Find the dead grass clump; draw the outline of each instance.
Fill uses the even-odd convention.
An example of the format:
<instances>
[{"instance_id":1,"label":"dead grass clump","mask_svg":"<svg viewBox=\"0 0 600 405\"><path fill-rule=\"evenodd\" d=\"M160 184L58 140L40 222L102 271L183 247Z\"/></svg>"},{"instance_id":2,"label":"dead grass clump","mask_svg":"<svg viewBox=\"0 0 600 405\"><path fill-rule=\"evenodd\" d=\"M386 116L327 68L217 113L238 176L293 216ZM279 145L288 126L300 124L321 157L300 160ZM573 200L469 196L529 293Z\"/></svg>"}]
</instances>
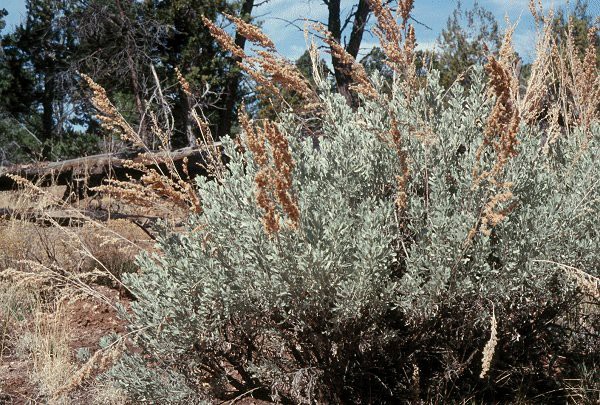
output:
<instances>
[{"instance_id":1,"label":"dead grass clump","mask_svg":"<svg viewBox=\"0 0 600 405\"><path fill-rule=\"evenodd\" d=\"M128 398L125 392L121 388L116 387L112 384L104 384L99 382L95 382L90 388L90 395L92 399L92 405L125 405L131 403Z\"/></svg>"},{"instance_id":2,"label":"dead grass clump","mask_svg":"<svg viewBox=\"0 0 600 405\"><path fill-rule=\"evenodd\" d=\"M38 385L41 394L48 399L48 403L61 404L69 403L68 398L56 394L61 387L66 383L75 370L72 360L69 346L70 330L62 307L59 302L51 313L36 311L33 320L33 328L26 344L32 363L31 379Z\"/></svg>"},{"instance_id":3,"label":"dead grass clump","mask_svg":"<svg viewBox=\"0 0 600 405\"><path fill-rule=\"evenodd\" d=\"M80 238L80 252L85 261L82 266L82 271L90 271L96 268L107 272L106 281L114 284L115 280L120 281L123 274L136 271L135 258L140 251L141 246L151 249L149 237L139 227L124 219L118 219L109 221L101 226L94 224L86 224L77 231Z\"/></svg>"},{"instance_id":4,"label":"dead grass clump","mask_svg":"<svg viewBox=\"0 0 600 405\"><path fill-rule=\"evenodd\" d=\"M566 47L566 58L565 63L569 69L561 69L563 86L565 84L571 96L571 109L576 125L588 129L592 121L600 117L600 78L598 72L595 41L597 29L596 27L591 27L588 33L588 40L589 44L583 55L580 55L576 47L573 30L573 20L569 18Z\"/></svg>"},{"instance_id":5,"label":"dead grass clump","mask_svg":"<svg viewBox=\"0 0 600 405\"><path fill-rule=\"evenodd\" d=\"M121 355L121 350L117 347L113 347L106 349L98 349L82 367L72 373L62 386L58 388L54 391L54 398L58 398L76 389L100 374L110 368ZM108 390L103 393L106 394L111 393L116 394L113 390ZM121 399L118 395L115 399ZM97 387L100 388L101 384Z\"/></svg>"},{"instance_id":6,"label":"dead grass clump","mask_svg":"<svg viewBox=\"0 0 600 405\"><path fill-rule=\"evenodd\" d=\"M22 269L26 261L30 261L45 265L50 265L55 264L72 268L73 264L77 262L73 251L66 242L59 229L43 226L39 226L29 221L17 220L13 220L0 223L0 271L10 268Z\"/></svg>"},{"instance_id":7,"label":"dead grass clump","mask_svg":"<svg viewBox=\"0 0 600 405\"><path fill-rule=\"evenodd\" d=\"M537 14L535 8L531 8L538 23L537 28L538 32L536 44L536 57L532 63L530 76L523 95L520 99L519 104L519 108L522 120L529 125L534 124L539 118L549 98L550 91L549 78L553 74L552 63L553 48L555 44L554 39L554 34L551 23L554 17L553 12L543 18Z\"/></svg>"},{"instance_id":8,"label":"dead grass clump","mask_svg":"<svg viewBox=\"0 0 600 405\"><path fill-rule=\"evenodd\" d=\"M29 256L32 248L26 241L26 238L23 237L23 233L16 224L20 221L2 221L0 224L0 268L5 269L14 265L14 261L23 259Z\"/></svg>"},{"instance_id":9,"label":"dead grass clump","mask_svg":"<svg viewBox=\"0 0 600 405\"><path fill-rule=\"evenodd\" d=\"M590 125L600 118L600 80L597 63L597 21L588 31L587 48L581 53L576 44L573 18L569 18L565 32L555 32L554 22L555 16L551 8L545 15L541 3L536 6L532 1L530 8L537 24L538 36L536 47L536 57L531 66L531 74L519 104L521 119L530 126L544 122L553 127L549 130L543 146L547 151L561 134L570 135L576 126L586 134L580 149L586 149L591 135ZM559 36L566 36L564 42Z\"/></svg>"},{"instance_id":10,"label":"dead grass clump","mask_svg":"<svg viewBox=\"0 0 600 405\"><path fill-rule=\"evenodd\" d=\"M39 299L37 292L5 281L0 279L0 360L15 350L15 341L20 333L25 327L28 321L35 311L38 305Z\"/></svg>"},{"instance_id":11,"label":"dead grass clump","mask_svg":"<svg viewBox=\"0 0 600 405\"><path fill-rule=\"evenodd\" d=\"M113 220L101 225L89 223L79 227L57 227L40 226L28 221L13 220L0 225L0 249L0 272L7 276L9 272L13 280L28 284L32 283L52 289L69 284L68 280L74 280L89 277L96 280L101 279L119 286L122 273L135 271L134 258L143 246L150 249L148 235L141 231L140 228L125 220Z\"/></svg>"}]
</instances>

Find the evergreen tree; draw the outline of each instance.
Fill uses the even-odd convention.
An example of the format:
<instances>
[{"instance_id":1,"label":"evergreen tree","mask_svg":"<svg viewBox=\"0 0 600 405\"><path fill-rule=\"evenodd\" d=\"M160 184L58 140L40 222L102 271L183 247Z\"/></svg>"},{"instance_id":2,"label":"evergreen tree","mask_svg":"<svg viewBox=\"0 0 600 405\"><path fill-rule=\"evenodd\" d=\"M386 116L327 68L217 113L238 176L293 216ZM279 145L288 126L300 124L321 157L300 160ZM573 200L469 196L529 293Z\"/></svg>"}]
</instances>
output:
<instances>
[{"instance_id":1,"label":"evergreen tree","mask_svg":"<svg viewBox=\"0 0 600 405\"><path fill-rule=\"evenodd\" d=\"M74 27L68 25L69 15L73 10L70 1L40 0L28 0L26 4L27 10L27 19L24 25L18 26L14 35L15 44L19 49L25 60L24 68L31 70L31 75L34 79L34 109L41 112L41 121L38 130L41 138L46 140L60 136L64 129L63 122L68 119L69 112L67 104L69 95L73 82L69 69L75 45L75 38Z\"/></svg>"},{"instance_id":2,"label":"evergreen tree","mask_svg":"<svg viewBox=\"0 0 600 405\"><path fill-rule=\"evenodd\" d=\"M580 55L583 55L590 44L589 30L594 26L598 27L600 22L597 18L595 21L589 10L589 2L585 0L577 0L571 10L567 10L563 8L559 9L553 23L553 30L557 35L558 44L564 46L570 29L572 34L575 46ZM598 63L600 63L600 33L597 29L592 38L597 51L596 54Z\"/></svg>"},{"instance_id":3,"label":"evergreen tree","mask_svg":"<svg viewBox=\"0 0 600 405\"><path fill-rule=\"evenodd\" d=\"M6 90L10 85L10 73L6 59L5 53L3 48L2 39L0 36L0 95L4 95ZM6 23L4 19L9 13L4 9L0 9L0 33L6 27ZM6 107L7 103L5 97L0 97L0 111L3 111Z\"/></svg>"},{"instance_id":4,"label":"evergreen tree","mask_svg":"<svg viewBox=\"0 0 600 405\"><path fill-rule=\"evenodd\" d=\"M32 70L28 68L28 57L15 45L15 35L7 34L0 38L0 166L23 160L29 155L40 155L42 143L28 127L34 128L34 124L39 121L34 107L36 103L35 96L35 78ZM3 8L0 12L0 32L6 25L3 19L8 13Z\"/></svg>"},{"instance_id":5,"label":"evergreen tree","mask_svg":"<svg viewBox=\"0 0 600 405\"><path fill-rule=\"evenodd\" d=\"M194 130L193 120L190 113L196 102L200 103L207 118L216 127L226 124L221 122L226 97L225 90L231 69L231 63L217 45L202 22L201 15L214 21L221 12L236 14L237 2L197 0L174 0L160 1L154 0L146 3L155 19L166 26L170 27L162 43L160 58L162 67L161 76L167 78L167 82L175 86L173 112L175 117L178 133L182 135L176 142L181 143L185 141L192 145L197 134ZM175 68L179 69L189 84L199 93L204 93L205 88L209 90L204 100L195 100L185 94L177 83Z\"/></svg>"},{"instance_id":6,"label":"evergreen tree","mask_svg":"<svg viewBox=\"0 0 600 405\"><path fill-rule=\"evenodd\" d=\"M500 44L500 40L498 24L492 13L484 8L476 1L472 9L463 11L461 2L459 1L457 7L449 18L446 25L438 39L439 50L433 58L433 66L441 72L441 84L445 87L450 86L456 79L460 75L473 65L483 63L488 54L497 50Z\"/></svg>"},{"instance_id":7,"label":"evergreen tree","mask_svg":"<svg viewBox=\"0 0 600 405\"><path fill-rule=\"evenodd\" d=\"M158 86L155 77L160 79L164 103L160 107L173 112L175 126L173 147L189 144L197 135L190 112L198 101L211 122L217 126L222 118L225 88L228 84L232 63L217 46L200 19L203 15L215 21L222 12L236 13L238 3L224 0L165 1L101 0L28 0L26 4L27 18L15 31L2 37L2 51L0 63L0 105L3 115L25 127L45 145L44 158L51 159L82 154L98 142L100 129L94 117L95 113L87 98L86 89L81 84L79 72L88 74L104 87L126 119L136 127L151 147L154 140L150 137L147 100L153 97ZM178 83L175 67L181 71L196 93L207 96L200 100L193 99L184 93ZM78 150L82 139L86 139L84 150Z\"/></svg>"}]
</instances>

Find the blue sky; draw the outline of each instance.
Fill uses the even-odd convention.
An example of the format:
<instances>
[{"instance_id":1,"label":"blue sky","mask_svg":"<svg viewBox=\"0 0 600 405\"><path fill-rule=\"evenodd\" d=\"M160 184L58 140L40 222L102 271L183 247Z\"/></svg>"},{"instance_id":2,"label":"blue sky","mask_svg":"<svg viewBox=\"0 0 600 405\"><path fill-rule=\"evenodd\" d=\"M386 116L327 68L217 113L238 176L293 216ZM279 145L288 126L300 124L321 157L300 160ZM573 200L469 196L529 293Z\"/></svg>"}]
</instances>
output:
<instances>
[{"instance_id":1,"label":"blue sky","mask_svg":"<svg viewBox=\"0 0 600 405\"><path fill-rule=\"evenodd\" d=\"M264 30L270 34L280 51L288 57L295 58L304 52L306 46L303 34L283 20L301 19L296 22L302 27L302 19L306 17L326 21L327 11L321 0L272 0L258 9L256 15L262 16ZM505 27L505 15L512 22L520 21L514 36L515 48L525 59L530 59L534 53L535 37L535 28L528 8L529 0L480 0L479 4L492 12L498 21L501 28ZM429 48L434 47L436 41L448 18L456 7L458 0L415 0L413 16L431 28L431 30L415 23L417 42L421 48ZM377 38L367 33L363 39L362 49L364 54L373 46L377 44ZM556 0L552 1L544 0L543 3L546 8L553 4L555 7L564 6L568 0ZM348 11L357 0L342 0L342 9ZM472 9L474 0L462 0L462 10ZM600 2L600 0L591 0L590 3L594 2Z\"/></svg>"},{"instance_id":2,"label":"blue sky","mask_svg":"<svg viewBox=\"0 0 600 405\"><path fill-rule=\"evenodd\" d=\"M304 36L300 30L284 20L295 21L301 28L304 24L303 19L308 18L326 21L327 11L321 0L271 0L255 9L254 15L262 21L265 32L273 39L281 53L290 58L294 59L301 55L306 48ZM514 36L514 47L525 60L529 60L534 52L535 29L528 8L529 0L480 0L479 4L491 11L499 22L501 29L505 27L504 20L507 15L511 22L520 21ZM420 21L428 25L431 29L416 25L417 40L421 48L429 48L433 47L438 36L456 5L458 0L415 0L415 7L412 15ZM8 29L23 20L25 15L25 0L0 0L0 8L8 9L7 25ZM363 53L367 52L377 42L376 38L367 33L363 39ZM542 0L546 8L552 5L559 7L567 4L567 0ZM600 0L589 0L589 9L592 14L600 12ZM342 9L348 11L357 0L342 0ZM463 9L471 9L474 0L463 0Z\"/></svg>"}]
</instances>

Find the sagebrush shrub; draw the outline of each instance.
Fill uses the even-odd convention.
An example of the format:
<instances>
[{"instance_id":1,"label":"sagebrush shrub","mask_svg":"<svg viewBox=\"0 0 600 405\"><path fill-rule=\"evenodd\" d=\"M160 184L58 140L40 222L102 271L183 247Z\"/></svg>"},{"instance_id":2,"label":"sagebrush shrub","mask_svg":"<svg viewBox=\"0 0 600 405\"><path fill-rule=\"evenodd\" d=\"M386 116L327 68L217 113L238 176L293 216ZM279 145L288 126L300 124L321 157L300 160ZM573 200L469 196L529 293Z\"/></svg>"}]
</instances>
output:
<instances>
[{"instance_id":1,"label":"sagebrush shrub","mask_svg":"<svg viewBox=\"0 0 600 405\"><path fill-rule=\"evenodd\" d=\"M293 114L283 116L276 128L286 137L294 163L290 193L300 212L299 224L292 227L273 195L279 231L265 228L265 210L258 206L256 175L262 169L254 154L227 138L222 142L229 169L221 181L197 180L203 211L190 217L187 233L163 233L156 253L139 256L140 273L122 276L137 299L125 314L139 350L124 357L110 373L135 401L186 403L235 397L247 393L260 398L292 403L397 401L417 398L440 401L471 397L500 400L520 395L529 399L560 388L580 364L593 368L597 319L592 313L582 324L573 325L570 317L583 296L577 270L597 277L600 266L600 193L598 181L600 125L593 123L589 143L582 149L577 131L545 148L543 129L521 125L518 129L518 154L509 160L494 180L477 178L496 164L494 152L478 150L484 139L484 128L495 99L488 97L483 68L475 68L468 92L456 84L448 93L438 85L439 75L431 72L424 87L407 98L400 85L394 82L389 99L364 98L357 112L348 107L342 97L322 89L322 134L316 146L314 140L303 136L301 123ZM490 334L492 310L497 320L497 343L486 379L480 379L482 353ZM497 197L494 213L503 217L487 229L482 227L482 212ZM406 205L398 206L398 193L406 193ZM375 88L382 92L383 83L375 76ZM494 383L500 374L506 376L502 383ZM394 134L402 140L401 144L390 139ZM269 165L278 157L268 155Z\"/></svg>"}]
</instances>

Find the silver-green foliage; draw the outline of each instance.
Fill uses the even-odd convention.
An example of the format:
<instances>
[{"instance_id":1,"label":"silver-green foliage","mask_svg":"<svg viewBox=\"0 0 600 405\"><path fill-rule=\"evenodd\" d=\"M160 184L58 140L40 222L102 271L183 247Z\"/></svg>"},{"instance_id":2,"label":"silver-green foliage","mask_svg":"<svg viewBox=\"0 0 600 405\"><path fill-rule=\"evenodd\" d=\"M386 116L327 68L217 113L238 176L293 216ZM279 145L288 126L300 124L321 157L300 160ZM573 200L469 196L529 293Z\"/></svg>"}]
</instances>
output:
<instances>
[{"instance_id":1,"label":"silver-green foliage","mask_svg":"<svg viewBox=\"0 0 600 405\"><path fill-rule=\"evenodd\" d=\"M426 87L408 101L396 85L387 103L365 100L358 111L352 111L340 96L323 92L323 134L316 148L311 139L303 139L300 126L291 114L278 124L288 138L294 160L293 188L302 215L298 231L283 227L277 235L267 235L261 222L263 213L256 203L254 176L258 169L249 152L240 153L229 138L222 143L230 160L225 178L221 182L197 179L204 212L190 218L188 232L164 234L158 241L158 253L139 256L140 273L123 275L137 299L126 316L142 354L128 355L110 373L135 399L159 402L187 402L226 396L225 390L263 389L272 398L299 402L359 400L363 394L359 381L371 381L367 392L380 391L393 398L412 384L402 371L409 325L422 325L438 316L449 300L479 299L487 309L508 313L516 301L537 294L550 300L548 285L565 264L594 274L600 268L599 155L600 125L594 125L589 146L581 154L578 133L562 138L545 153L540 129L521 127L519 155L509 162L502 181L511 182L516 207L489 237L479 232L471 243L464 244L470 230L477 226L483 206L497 190L487 183L474 188L472 170L492 101L487 96L482 68L476 68L468 92L455 85L448 94L438 84L438 75L431 73ZM396 119L409 160L410 176L408 209L398 213L394 201L400 164L395 150L387 139L393 115ZM485 339L490 312L476 311L471 333ZM494 163L492 154L483 154L483 169ZM379 358L389 362L387 370L378 366Z\"/></svg>"}]
</instances>

